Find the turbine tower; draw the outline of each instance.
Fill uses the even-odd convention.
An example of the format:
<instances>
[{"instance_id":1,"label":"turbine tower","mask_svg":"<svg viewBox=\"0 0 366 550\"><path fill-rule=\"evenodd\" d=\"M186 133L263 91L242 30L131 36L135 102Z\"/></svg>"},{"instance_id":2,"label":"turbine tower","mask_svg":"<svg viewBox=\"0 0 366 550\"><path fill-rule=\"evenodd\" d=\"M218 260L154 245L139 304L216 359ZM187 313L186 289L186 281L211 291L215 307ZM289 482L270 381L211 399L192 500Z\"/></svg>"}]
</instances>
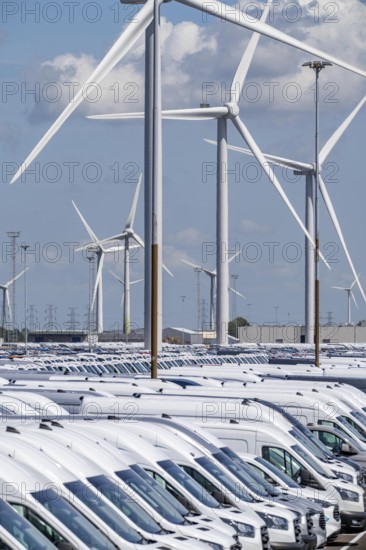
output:
<instances>
[{"instance_id":1,"label":"turbine tower","mask_svg":"<svg viewBox=\"0 0 366 550\"><path fill-rule=\"evenodd\" d=\"M123 307L123 333L127 336L131 333L130 310L130 287L126 293L126 283L112 271L110 269L110 274L121 284L122 284L124 289L122 293L121 300L121 307ZM143 281L143 279L139 279L134 281L129 281L129 286Z\"/></svg>"},{"instance_id":2,"label":"turbine tower","mask_svg":"<svg viewBox=\"0 0 366 550\"><path fill-rule=\"evenodd\" d=\"M0 288L3 292L2 311L2 332L3 338L5 334L6 316L6 306L8 307L9 319L12 323L13 319L12 309L10 303L9 291L9 287L14 284L17 279L21 277L24 273L31 268L28 267L17 275L7 282L1 285L0 284Z\"/></svg>"}]
</instances>

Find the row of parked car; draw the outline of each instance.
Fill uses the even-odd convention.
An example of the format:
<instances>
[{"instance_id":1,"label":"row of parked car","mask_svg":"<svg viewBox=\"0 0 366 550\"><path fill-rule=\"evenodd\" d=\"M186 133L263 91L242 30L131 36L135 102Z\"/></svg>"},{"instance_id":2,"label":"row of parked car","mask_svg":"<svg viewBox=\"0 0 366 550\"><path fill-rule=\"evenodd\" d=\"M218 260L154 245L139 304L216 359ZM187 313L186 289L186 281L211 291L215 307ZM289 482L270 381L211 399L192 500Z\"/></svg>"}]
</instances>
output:
<instances>
[{"instance_id":1,"label":"row of parked car","mask_svg":"<svg viewBox=\"0 0 366 550\"><path fill-rule=\"evenodd\" d=\"M342 531L363 531L366 527L365 495L366 475L366 395L349 385L307 381L279 380L243 373L241 367L233 364L200 368L186 367L169 371L169 377L157 380L141 377L104 377L36 375L20 373L1 386L0 402L2 418L0 444L0 550L19 549L47 550L51 548L82 550L138 549L143 545L150 548L183 550L187 548L226 550L312 550L322 548Z\"/></svg>"}]
</instances>

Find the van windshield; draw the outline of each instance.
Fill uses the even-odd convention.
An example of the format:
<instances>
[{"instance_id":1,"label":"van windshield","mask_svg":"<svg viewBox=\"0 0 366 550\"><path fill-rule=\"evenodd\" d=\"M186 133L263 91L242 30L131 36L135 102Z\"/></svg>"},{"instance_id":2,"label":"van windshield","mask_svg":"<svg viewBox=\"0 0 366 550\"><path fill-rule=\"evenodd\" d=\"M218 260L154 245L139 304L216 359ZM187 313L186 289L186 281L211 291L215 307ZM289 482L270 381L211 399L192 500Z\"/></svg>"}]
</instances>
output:
<instances>
[{"instance_id":1,"label":"van windshield","mask_svg":"<svg viewBox=\"0 0 366 550\"><path fill-rule=\"evenodd\" d=\"M220 506L216 499L215 499L198 483L181 468L175 464L172 460L166 460L158 462L158 465L163 469L176 481L201 503L211 508L217 508Z\"/></svg>"},{"instance_id":2,"label":"van windshield","mask_svg":"<svg viewBox=\"0 0 366 550\"><path fill-rule=\"evenodd\" d=\"M0 500L0 525L25 547L31 550L54 550L55 546L45 537L30 523L14 510L10 505L5 502Z\"/></svg>"},{"instance_id":3,"label":"van windshield","mask_svg":"<svg viewBox=\"0 0 366 550\"><path fill-rule=\"evenodd\" d=\"M216 460L217 460L223 465L248 488L259 497L267 497L280 495L280 492L271 485L267 483L259 476L233 451L229 452L229 453L221 451L213 455Z\"/></svg>"},{"instance_id":4,"label":"van windshield","mask_svg":"<svg viewBox=\"0 0 366 550\"><path fill-rule=\"evenodd\" d=\"M59 520L85 544L91 549L96 550L115 550L116 548L93 524L62 497L51 489L44 490L32 493L32 496L41 504L53 515Z\"/></svg>"},{"instance_id":5,"label":"van windshield","mask_svg":"<svg viewBox=\"0 0 366 550\"><path fill-rule=\"evenodd\" d=\"M304 446L307 451L310 452L320 460L322 461L326 460L324 453L322 453L317 445L314 445L312 441L311 441L305 436L302 433L295 429L291 429L289 433L300 443Z\"/></svg>"},{"instance_id":6,"label":"van windshield","mask_svg":"<svg viewBox=\"0 0 366 550\"><path fill-rule=\"evenodd\" d=\"M357 438L363 442L364 443L366 443L366 438L356 429L354 427L349 421L347 418L340 416L336 418L338 419L337 420L342 426L353 434L355 438Z\"/></svg>"},{"instance_id":7,"label":"van windshield","mask_svg":"<svg viewBox=\"0 0 366 550\"><path fill-rule=\"evenodd\" d=\"M133 543L142 543L143 539L135 530L130 527L120 514L119 514L103 499L101 495L98 495L94 487L89 486L81 481L72 481L74 482L65 483L65 487L68 489L89 508L105 523L123 539Z\"/></svg>"},{"instance_id":8,"label":"van windshield","mask_svg":"<svg viewBox=\"0 0 366 550\"><path fill-rule=\"evenodd\" d=\"M115 472L116 474L121 480L147 503L157 513L168 521L175 524L180 525L184 523L184 519L182 515L166 501L166 499L162 497L141 477L131 469ZM188 514L188 510L186 510L186 514Z\"/></svg>"},{"instance_id":9,"label":"van windshield","mask_svg":"<svg viewBox=\"0 0 366 550\"><path fill-rule=\"evenodd\" d=\"M293 445L295 446L291 446L291 448L317 472L324 477L331 479L335 479L336 476L332 476L327 473L317 462L317 461L312 458L310 454L301 447L298 445Z\"/></svg>"},{"instance_id":10,"label":"van windshield","mask_svg":"<svg viewBox=\"0 0 366 550\"><path fill-rule=\"evenodd\" d=\"M286 485L290 488L300 488L300 487L293 479L283 472L278 468L277 468L270 462L263 458L259 456L257 456L254 460L266 469L270 471L272 474L278 478Z\"/></svg>"},{"instance_id":11,"label":"van windshield","mask_svg":"<svg viewBox=\"0 0 366 550\"><path fill-rule=\"evenodd\" d=\"M186 507L182 504L171 494L166 490L150 475L142 468L136 464L129 467L135 472L158 493L163 499L167 500L170 505L175 508L180 515L185 516L189 514L189 512Z\"/></svg>"},{"instance_id":12,"label":"van windshield","mask_svg":"<svg viewBox=\"0 0 366 550\"><path fill-rule=\"evenodd\" d=\"M131 496L130 492L126 492L116 483L103 475L98 475L88 478L88 481L107 498L130 520L136 525L148 533L157 534L161 532L161 528L159 526Z\"/></svg>"},{"instance_id":13,"label":"van windshield","mask_svg":"<svg viewBox=\"0 0 366 550\"><path fill-rule=\"evenodd\" d=\"M229 491L232 495L240 500L247 502L254 502L254 498L247 492L246 488L240 485L228 475L225 472L222 468L216 465L213 461L206 457L195 458L196 462L212 475L212 477L224 487Z\"/></svg>"}]
</instances>

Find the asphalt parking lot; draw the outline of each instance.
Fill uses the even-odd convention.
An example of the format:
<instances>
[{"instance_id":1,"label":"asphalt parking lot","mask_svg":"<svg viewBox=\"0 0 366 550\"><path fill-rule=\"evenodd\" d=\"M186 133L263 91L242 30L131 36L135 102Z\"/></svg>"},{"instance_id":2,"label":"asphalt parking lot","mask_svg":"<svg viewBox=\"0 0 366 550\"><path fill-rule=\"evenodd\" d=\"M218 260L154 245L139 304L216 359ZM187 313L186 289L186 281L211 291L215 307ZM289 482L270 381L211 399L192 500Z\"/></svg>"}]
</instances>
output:
<instances>
[{"instance_id":1,"label":"asphalt parking lot","mask_svg":"<svg viewBox=\"0 0 366 550\"><path fill-rule=\"evenodd\" d=\"M344 550L351 549L366 550L366 531L356 534L343 534L339 536L336 540L326 545L326 550Z\"/></svg>"}]
</instances>

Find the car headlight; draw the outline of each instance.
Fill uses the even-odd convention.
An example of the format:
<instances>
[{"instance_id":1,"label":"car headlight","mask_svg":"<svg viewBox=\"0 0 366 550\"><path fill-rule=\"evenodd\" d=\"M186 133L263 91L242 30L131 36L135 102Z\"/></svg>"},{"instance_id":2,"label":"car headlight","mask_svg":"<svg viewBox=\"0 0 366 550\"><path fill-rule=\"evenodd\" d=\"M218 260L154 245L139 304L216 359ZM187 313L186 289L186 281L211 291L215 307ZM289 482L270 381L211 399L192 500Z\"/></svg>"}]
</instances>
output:
<instances>
[{"instance_id":1,"label":"car headlight","mask_svg":"<svg viewBox=\"0 0 366 550\"><path fill-rule=\"evenodd\" d=\"M215 543L207 541L201 541L204 542L210 547L215 550L225 550L223 546L220 544Z\"/></svg>"},{"instance_id":2,"label":"car headlight","mask_svg":"<svg viewBox=\"0 0 366 550\"><path fill-rule=\"evenodd\" d=\"M258 512L258 514L265 522L268 528L272 529L287 530L288 530L288 522L285 518L264 513L260 512Z\"/></svg>"},{"instance_id":3,"label":"car headlight","mask_svg":"<svg viewBox=\"0 0 366 550\"><path fill-rule=\"evenodd\" d=\"M226 518L220 518L224 523L228 524L234 528L239 536L253 538L255 537L255 529L252 525L248 524L247 524Z\"/></svg>"},{"instance_id":4,"label":"car headlight","mask_svg":"<svg viewBox=\"0 0 366 550\"><path fill-rule=\"evenodd\" d=\"M341 479L342 479L346 481L351 482L353 481L353 479L352 475L344 473L345 472L335 471L337 470L332 470L335 475Z\"/></svg>"},{"instance_id":5,"label":"car headlight","mask_svg":"<svg viewBox=\"0 0 366 550\"><path fill-rule=\"evenodd\" d=\"M353 491L348 490L346 489L342 489L338 488L338 491L341 496L343 500L357 502L360 500L359 494Z\"/></svg>"}]
</instances>

